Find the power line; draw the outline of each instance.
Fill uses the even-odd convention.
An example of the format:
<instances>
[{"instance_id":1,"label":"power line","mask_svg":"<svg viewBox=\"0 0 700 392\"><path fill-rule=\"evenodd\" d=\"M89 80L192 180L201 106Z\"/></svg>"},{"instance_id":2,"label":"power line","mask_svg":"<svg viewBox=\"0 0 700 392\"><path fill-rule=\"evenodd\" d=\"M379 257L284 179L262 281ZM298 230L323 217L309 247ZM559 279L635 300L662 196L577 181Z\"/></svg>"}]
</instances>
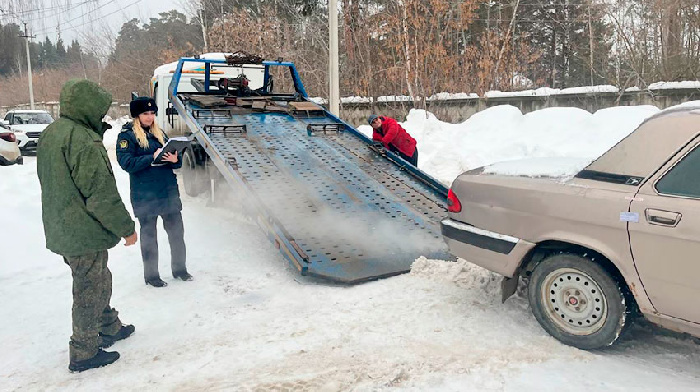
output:
<instances>
[{"instance_id":1,"label":"power line","mask_svg":"<svg viewBox=\"0 0 700 392\"><path fill-rule=\"evenodd\" d=\"M0 13L5 13L6 15L10 15L23 23L28 23L44 19L44 16L38 16L34 18L30 19L26 19L19 14L30 14L36 12L39 14L42 14L48 11L58 9L62 9L61 13L67 13L79 7L88 3L100 1L98 0L86 0L82 2L71 6L66 7L62 6L56 6L44 8L40 8L29 10L21 10L17 11L11 10L4 10L0 7Z\"/></svg>"},{"instance_id":2,"label":"power line","mask_svg":"<svg viewBox=\"0 0 700 392\"><path fill-rule=\"evenodd\" d=\"M27 14L35 12L44 12L56 9L62 9L65 7L62 5L57 5L55 6L38 8L27 10L11 11L15 14ZM87 3L93 2L97 2L100 0L85 0L83 2L69 6L63 11L67 11L76 8Z\"/></svg>"},{"instance_id":3,"label":"power line","mask_svg":"<svg viewBox=\"0 0 700 392\"><path fill-rule=\"evenodd\" d=\"M43 34L47 33L47 32L60 27L62 23L69 23L73 21L84 17L91 13L92 13L110 4L115 2L117 0L111 0L106 3L105 3L94 9L86 11L81 15L73 18L65 22L60 22L59 20L58 24L49 28L45 28L42 30L35 33L39 34ZM103 19L104 18L99 18L95 20L95 21ZM136 1L140 3L141 0Z\"/></svg>"}]
</instances>

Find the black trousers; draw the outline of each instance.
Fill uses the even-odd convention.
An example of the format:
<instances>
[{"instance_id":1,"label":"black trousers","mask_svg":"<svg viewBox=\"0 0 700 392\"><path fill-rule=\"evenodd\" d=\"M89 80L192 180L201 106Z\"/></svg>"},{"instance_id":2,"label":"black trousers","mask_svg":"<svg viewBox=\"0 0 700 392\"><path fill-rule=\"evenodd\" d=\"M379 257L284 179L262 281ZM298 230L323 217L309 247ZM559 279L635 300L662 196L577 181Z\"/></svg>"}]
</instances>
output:
<instances>
[{"instance_id":1,"label":"black trousers","mask_svg":"<svg viewBox=\"0 0 700 392\"><path fill-rule=\"evenodd\" d=\"M144 265L144 278L147 280L160 277L158 269L158 254L157 223L158 215L139 218L140 226L140 242L142 257ZM175 274L186 272L186 247L184 241L184 227L181 212L162 215L163 225L167 233L171 251L171 263L172 273Z\"/></svg>"},{"instance_id":2,"label":"black trousers","mask_svg":"<svg viewBox=\"0 0 700 392\"><path fill-rule=\"evenodd\" d=\"M390 149L391 151L396 153L403 159L410 163L415 167L417 167L418 157L418 151L417 146L414 153L411 157L401 152L395 147L392 145L390 145Z\"/></svg>"}]
</instances>

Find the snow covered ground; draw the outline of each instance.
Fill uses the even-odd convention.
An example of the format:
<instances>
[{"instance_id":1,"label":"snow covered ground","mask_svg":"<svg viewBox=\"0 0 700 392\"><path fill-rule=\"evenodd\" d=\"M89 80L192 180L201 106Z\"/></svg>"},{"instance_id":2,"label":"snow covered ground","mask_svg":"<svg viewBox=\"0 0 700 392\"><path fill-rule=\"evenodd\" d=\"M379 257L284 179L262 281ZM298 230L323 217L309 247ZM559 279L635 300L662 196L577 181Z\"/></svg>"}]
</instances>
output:
<instances>
[{"instance_id":1,"label":"snow covered ground","mask_svg":"<svg viewBox=\"0 0 700 392\"><path fill-rule=\"evenodd\" d=\"M331 285L297 276L254 223L246 217L234 194L224 206L210 207L204 198L183 197L189 270L196 278L191 282L175 282L169 275L167 239L161 229L161 275L171 285L161 290L144 285L139 248L119 245L109 253L114 282L113 302L124 322L136 324L136 334L113 347L123 355L117 363L101 369L71 375L67 370L70 327L71 273L60 257L45 250L35 157L27 157L25 166L0 167L0 222L5 240L0 251L0 391L13 390L299 390L322 391L355 390L506 391L619 391L700 390L700 346L693 339L639 324L614 347L590 353L562 345L545 333L531 315L526 300L521 294L500 305L499 277L469 263L418 259L409 274L351 287ZM590 159L630 131L617 129L643 119L642 112L628 115L612 111L587 115L574 109L550 110L523 115L504 107L451 127L417 111L410 114L406 123L421 145L421 166L447 183L461 170L505 160L529 159L528 170L538 166L549 169L562 166L542 159L569 160ZM120 191L128 206L128 176L113 163ZM607 130L593 129L591 124L608 124ZM563 136L557 131L570 126L574 129ZM113 146L114 130L104 137ZM500 168L515 173L521 169ZM565 175L574 169L560 169Z\"/></svg>"}]
</instances>

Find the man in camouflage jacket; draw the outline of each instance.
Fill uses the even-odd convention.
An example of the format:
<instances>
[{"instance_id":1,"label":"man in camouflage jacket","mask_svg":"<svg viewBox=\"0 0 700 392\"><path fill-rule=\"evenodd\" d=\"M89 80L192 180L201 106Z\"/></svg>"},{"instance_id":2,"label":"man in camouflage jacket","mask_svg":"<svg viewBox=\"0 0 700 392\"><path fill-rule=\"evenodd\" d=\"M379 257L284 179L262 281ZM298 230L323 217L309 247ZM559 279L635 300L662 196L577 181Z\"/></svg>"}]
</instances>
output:
<instances>
[{"instance_id":1,"label":"man in camouflage jacket","mask_svg":"<svg viewBox=\"0 0 700 392\"><path fill-rule=\"evenodd\" d=\"M112 279L107 263L107 250L118 244L121 238L126 238L126 246L136 243L135 226L119 195L109 159L102 142L104 131L110 127L101 121L112 102L111 94L89 80L71 80L64 85L60 98L60 118L46 128L40 137L37 150L37 171L42 191L42 213L47 249L62 256L71 269L73 278L73 332L70 342L70 371L81 371L110 364L119 359L119 353L101 350L116 341L128 337L135 329L130 325L122 325L117 311L110 306Z\"/></svg>"}]
</instances>

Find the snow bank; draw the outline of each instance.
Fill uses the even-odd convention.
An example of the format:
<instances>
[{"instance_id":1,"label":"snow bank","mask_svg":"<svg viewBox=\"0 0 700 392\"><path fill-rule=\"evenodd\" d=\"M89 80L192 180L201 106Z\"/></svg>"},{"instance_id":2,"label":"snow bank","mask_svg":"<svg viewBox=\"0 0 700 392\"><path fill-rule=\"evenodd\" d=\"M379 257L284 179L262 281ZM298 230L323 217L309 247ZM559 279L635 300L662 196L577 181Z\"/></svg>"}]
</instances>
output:
<instances>
[{"instance_id":1,"label":"snow bank","mask_svg":"<svg viewBox=\"0 0 700 392\"><path fill-rule=\"evenodd\" d=\"M601 85L597 86L574 87L562 89L559 94L577 94L600 93L616 93L620 91L617 87L609 85Z\"/></svg>"},{"instance_id":2,"label":"snow bank","mask_svg":"<svg viewBox=\"0 0 700 392\"><path fill-rule=\"evenodd\" d=\"M650 84L648 88L650 90L675 89L680 89L693 88L700 89L700 81L697 80L695 81L668 82L658 82Z\"/></svg>"},{"instance_id":3,"label":"snow bank","mask_svg":"<svg viewBox=\"0 0 700 392\"><path fill-rule=\"evenodd\" d=\"M348 96L350 97L345 97L341 98L341 102L344 103L368 103L372 102L372 98L370 97L352 96Z\"/></svg>"},{"instance_id":4,"label":"snow bank","mask_svg":"<svg viewBox=\"0 0 700 392\"><path fill-rule=\"evenodd\" d=\"M665 109L662 111L670 111L679 108L700 108L700 100L695 100L697 101L688 101Z\"/></svg>"},{"instance_id":5,"label":"snow bank","mask_svg":"<svg viewBox=\"0 0 700 392\"><path fill-rule=\"evenodd\" d=\"M486 92L484 96L488 98L510 97L527 96L545 96L569 94L603 93L610 93L608 92L616 93L620 91L617 87L609 85L600 85L598 86L594 86L572 87L563 89L559 89L544 87L532 90L532 89L520 91L504 92L496 90Z\"/></svg>"},{"instance_id":6,"label":"snow bank","mask_svg":"<svg viewBox=\"0 0 700 392\"><path fill-rule=\"evenodd\" d=\"M309 100L310 101L320 105L324 105L328 103L328 100L322 97L310 97Z\"/></svg>"},{"instance_id":7,"label":"snow bank","mask_svg":"<svg viewBox=\"0 0 700 392\"><path fill-rule=\"evenodd\" d=\"M397 95L393 95L391 96L380 96L377 98L377 102L409 102L413 100L413 98L409 96ZM421 97L415 97L418 99Z\"/></svg>"},{"instance_id":8,"label":"snow bank","mask_svg":"<svg viewBox=\"0 0 700 392\"><path fill-rule=\"evenodd\" d=\"M474 93L457 93L440 92L440 93L434 94L425 99L428 101L449 100L470 99L477 99L480 97Z\"/></svg>"},{"instance_id":9,"label":"snow bank","mask_svg":"<svg viewBox=\"0 0 700 392\"><path fill-rule=\"evenodd\" d=\"M508 104L489 108L477 113L461 124L450 124L440 121L431 113L420 110L411 110L402 126L418 141L419 155L419 167L447 185L464 171L503 162L487 169L489 173L515 175L568 177L573 175L634 130L645 118L658 112L658 108L651 106L617 107L600 110L594 114L575 108L549 108L524 114L517 108ZM369 125L361 125L358 130L371 137L372 131Z\"/></svg>"},{"instance_id":10,"label":"snow bank","mask_svg":"<svg viewBox=\"0 0 700 392\"><path fill-rule=\"evenodd\" d=\"M113 127L106 131L103 136L103 143L108 151L116 149L116 142L119 134L123 125L132 119L128 116L123 116L117 119L111 119L108 115L105 120Z\"/></svg>"}]
</instances>

